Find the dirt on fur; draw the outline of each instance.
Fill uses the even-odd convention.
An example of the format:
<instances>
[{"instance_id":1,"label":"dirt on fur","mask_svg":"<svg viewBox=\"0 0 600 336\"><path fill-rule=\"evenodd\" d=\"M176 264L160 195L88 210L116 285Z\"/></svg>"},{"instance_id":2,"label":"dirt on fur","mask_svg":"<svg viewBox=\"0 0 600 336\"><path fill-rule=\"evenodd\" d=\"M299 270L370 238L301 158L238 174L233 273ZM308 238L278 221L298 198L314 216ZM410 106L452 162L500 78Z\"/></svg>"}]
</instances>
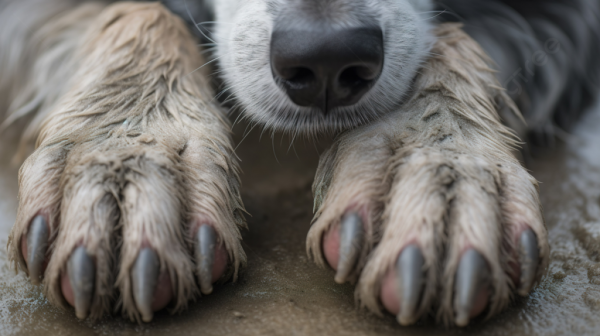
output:
<instances>
[{"instance_id":1,"label":"dirt on fur","mask_svg":"<svg viewBox=\"0 0 600 336\"><path fill-rule=\"evenodd\" d=\"M48 304L40 288L31 285L22 272L16 275L7 262L6 244L8 235L15 220L17 203L17 169L10 166L11 154L9 140L3 139L0 154L0 284L0 335L179 335L409 335L597 335L600 331L600 145L600 104L583 119L574 132L550 154L532 159L528 167L541 183L541 197L551 245L551 260L548 272L541 283L528 298L519 298L507 310L488 321L477 320L464 329L433 326L433 319L422 321L411 327L400 327L392 316L378 317L355 308L353 286L335 284L333 271L319 268L307 260L305 249L305 240L312 216L311 185L318 159L326 143L315 146L310 141L297 140L291 148L288 139L274 138L255 129L241 142L247 125L236 125L237 155L242 159L242 193L246 208L251 215L248 219L250 231L244 232L243 246L248 256L248 265L237 283L229 283L215 288L214 293L198 300L181 314L171 315L166 311L158 313L151 323L138 325L116 314L95 323L77 320L72 311L63 311Z\"/></svg>"}]
</instances>

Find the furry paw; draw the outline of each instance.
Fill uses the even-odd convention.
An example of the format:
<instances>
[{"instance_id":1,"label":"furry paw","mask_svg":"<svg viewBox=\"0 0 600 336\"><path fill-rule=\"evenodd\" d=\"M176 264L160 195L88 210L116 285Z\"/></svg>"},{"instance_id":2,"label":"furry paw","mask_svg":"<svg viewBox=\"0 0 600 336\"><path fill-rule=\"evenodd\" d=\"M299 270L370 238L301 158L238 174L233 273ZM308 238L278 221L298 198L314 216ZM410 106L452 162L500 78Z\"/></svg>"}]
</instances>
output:
<instances>
[{"instance_id":1,"label":"furry paw","mask_svg":"<svg viewBox=\"0 0 600 336\"><path fill-rule=\"evenodd\" d=\"M212 95L202 73L193 71L203 64L194 42L183 23L158 4L123 3L107 7L89 28L77 53L81 57L68 89L43 122L36 151L25 161L20 171L18 217L9 240L10 258L28 274L33 284L43 281L45 294L51 303L64 307L73 306L78 318L98 318L119 306L133 320L151 321L154 312L170 305L174 311L179 310L200 293L210 294L214 282L234 277L246 258L240 243L239 227L244 226L243 209L239 193L238 167L229 137L230 127L216 106L209 104Z\"/></svg>"},{"instance_id":2,"label":"furry paw","mask_svg":"<svg viewBox=\"0 0 600 336\"><path fill-rule=\"evenodd\" d=\"M446 324L467 325L472 318L486 311L489 316L505 308L514 293L526 296L544 273L549 257L547 235L539 205L536 182L511 154L516 145L515 137L500 122L497 110L502 107L511 109L513 105L498 85L482 51L455 24L438 27L438 40L433 51L434 57L425 65L423 73L417 78L415 91L403 108L376 123L342 134L322 157L313 188L316 212L307 242L308 253L319 265L327 264L336 270L335 281L357 281L356 296L360 303L375 312L387 311L397 316L399 324L408 325L431 313Z\"/></svg>"}]
</instances>

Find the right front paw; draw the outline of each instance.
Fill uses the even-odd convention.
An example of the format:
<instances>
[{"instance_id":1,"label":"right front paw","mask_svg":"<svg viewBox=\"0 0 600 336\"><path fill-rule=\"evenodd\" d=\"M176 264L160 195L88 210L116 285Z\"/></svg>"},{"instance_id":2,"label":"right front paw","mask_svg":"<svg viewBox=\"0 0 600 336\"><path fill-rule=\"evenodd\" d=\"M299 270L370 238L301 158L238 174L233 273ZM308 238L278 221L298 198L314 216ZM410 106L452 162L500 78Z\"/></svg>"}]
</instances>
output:
<instances>
[{"instance_id":1,"label":"right front paw","mask_svg":"<svg viewBox=\"0 0 600 336\"><path fill-rule=\"evenodd\" d=\"M469 153L468 149L442 150L424 147L399 148L381 132L348 136L327 153L319 169L318 178L326 175L325 171L331 172L331 179L317 179L315 184L317 212L307 240L307 246L313 258L322 265L326 263L335 270L335 282L357 282L356 296L360 303L375 312L386 311L395 315L401 325L411 325L421 317L431 314L448 324L467 325L471 319L487 311L489 317L503 309L514 294L526 296L543 274L548 260L547 236L538 203L535 182L518 163L488 158Z\"/></svg>"},{"instance_id":2,"label":"right front paw","mask_svg":"<svg viewBox=\"0 0 600 336\"><path fill-rule=\"evenodd\" d=\"M19 206L17 220L9 238L9 257L29 275L32 283L44 282L44 293L51 303L64 307L73 306L77 317L97 319L118 307L133 320L151 321L154 312L171 305L173 311L181 310L200 293L211 294L214 282L236 277L246 258L241 246L239 228L244 226L243 207L239 193L238 167L229 136L230 128L218 108L206 102L212 98L201 74L192 72L202 62L194 42L181 22L158 4L123 3L109 6L92 26L87 40L94 43L86 47L79 74L85 83L75 87L63 98L44 124L36 151L24 162L19 174ZM102 71L93 65L101 63Z\"/></svg>"},{"instance_id":3,"label":"right front paw","mask_svg":"<svg viewBox=\"0 0 600 336\"><path fill-rule=\"evenodd\" d=\"M509 131L501 124L496 108L511 105L482 56L483 52L458 26L449 24L437 27L438 39L431 58L415 81L413 95L398 111L391 113L380 121L341 134L321 158L313 187L315 199L315 214L307 241L308 252L319 265L327 265L336 270L335 280L340 283L357 281L356 296L361 304L378 313L384 310L396 315L400 324L407 325L430 313L447 324L467 325L472 318L486 311L488 317L502 310L516 293L525 296L542 277L549 259L549 248L535 181L519 163L510 150L517 146Z\"/></svg>"}]
</instances>

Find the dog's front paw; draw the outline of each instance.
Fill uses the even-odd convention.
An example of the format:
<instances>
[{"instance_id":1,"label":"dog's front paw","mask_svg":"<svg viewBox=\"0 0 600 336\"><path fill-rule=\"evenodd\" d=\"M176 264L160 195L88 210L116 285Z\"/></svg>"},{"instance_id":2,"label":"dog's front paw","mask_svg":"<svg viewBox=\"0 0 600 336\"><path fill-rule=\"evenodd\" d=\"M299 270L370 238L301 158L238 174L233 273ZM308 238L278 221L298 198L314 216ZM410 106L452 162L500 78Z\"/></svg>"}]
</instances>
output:
<instances>
[{"instance_id":1,"label":"dog's front paw","mask_svg":"<svg viewBox=\"0 0 600 336\"><path fill-rule=\"evenodd\" d=\"M361 304L376 312L383 308L396 315L400 324L407 325L430 313L435 313L440 320L462 326L486 310L490 316L505 307L515 291L526 296L543 274L548 262L547 235L540 209L535 181L510 153L515 140L499 121L495 108L501 100L510 105L488 69L477 46L455 26L438 27L439 40L433 53L440 55L429 61L424 72L417 80L414 96L401 110L374 124L343 134L322 157L313 188L316 214L307 241L308 252L320 264L327 264L336 270L335 281L357 281L356 295Z\"/></svg>"},{"instance_id":2,"label":"dog's front paw","mask_svg":"<svg viewBox=\"0 0 600 336\"><path fill-rule=\"evenodd\" d=\"M44 282L46 295L53 304L75 307L76 316L97 318L112 311L113 305L121 305L124 313L133 319L151 321L154 312L170 304L175 311L182 308L199 293L210 294L214 281L225 280L235 274L246 258L240 243L239 226L244 225L236 159L231 146L229 125L216 107L208 103L212 97L201 74L192 72L202 63L195 44L182 23L157 4L128 4L110 5L91 27L80 52L83 58L72 87L45 121L36 150L21 167L18 217L9 240L10 257L27 272L34 283Z\"/></svg>"}]
</instances>

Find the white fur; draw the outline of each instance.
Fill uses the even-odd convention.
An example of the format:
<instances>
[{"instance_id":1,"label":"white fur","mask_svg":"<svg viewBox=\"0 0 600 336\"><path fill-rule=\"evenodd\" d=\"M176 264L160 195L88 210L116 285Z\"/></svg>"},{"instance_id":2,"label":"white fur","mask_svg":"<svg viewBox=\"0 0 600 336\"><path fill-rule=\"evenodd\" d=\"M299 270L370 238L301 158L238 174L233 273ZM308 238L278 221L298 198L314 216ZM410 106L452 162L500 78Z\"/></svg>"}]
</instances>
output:
<instances>
[{"instance_id":1,"label":"white fur","mask_svg":"<svg viewBox=\"0 0 600 336\"><path fill-rule=\"evenodd\" d=\"M354 106L336 108L325 116L319 109L297 106L276 83L272 75L270 60L270 41L274 22L280 14L298 0L222 0L215 3L216 23L214 38L217 45L216 52L227 90L235 96L245 115L253 121L276 130L305 133L312 135L326 131L336 132L369 122L383 115L401 104L417 71L428 54L432 41L427 11L433 7L430 0L337 0L346 7L356 7L354 15L370 15L376 17L384 35L384 66L380 77L372 89ZM352 25L350 20L343 24Z\"/></svg>"}]
</instances>

